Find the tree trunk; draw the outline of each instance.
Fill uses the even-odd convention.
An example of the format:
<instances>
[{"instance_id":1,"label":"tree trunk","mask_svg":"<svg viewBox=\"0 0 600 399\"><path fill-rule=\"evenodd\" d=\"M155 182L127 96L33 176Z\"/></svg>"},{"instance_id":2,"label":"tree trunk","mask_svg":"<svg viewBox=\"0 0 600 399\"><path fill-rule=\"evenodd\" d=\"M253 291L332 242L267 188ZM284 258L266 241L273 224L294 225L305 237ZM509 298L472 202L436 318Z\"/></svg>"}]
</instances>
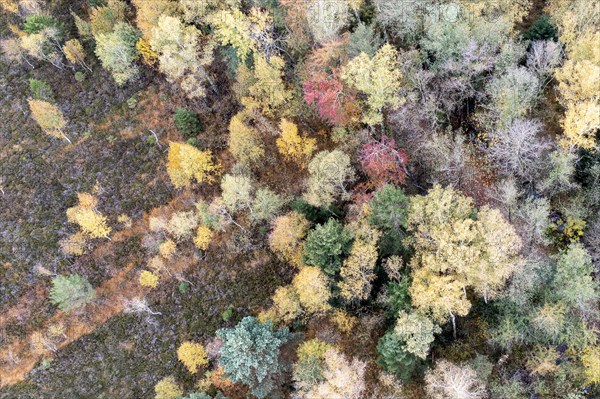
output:
<instances>
[{"instance_id":1,"label":"tree trunk","mask_svg":"<svg viewBox=\"0 0 600 399\"><path fill-rule=\"evenodd\" d=\"M453 332L453 337L456 341L457 336L456 321L455 315L451 312L450 311L451 320L452 318Z\"/></svg>"}]
</instances>

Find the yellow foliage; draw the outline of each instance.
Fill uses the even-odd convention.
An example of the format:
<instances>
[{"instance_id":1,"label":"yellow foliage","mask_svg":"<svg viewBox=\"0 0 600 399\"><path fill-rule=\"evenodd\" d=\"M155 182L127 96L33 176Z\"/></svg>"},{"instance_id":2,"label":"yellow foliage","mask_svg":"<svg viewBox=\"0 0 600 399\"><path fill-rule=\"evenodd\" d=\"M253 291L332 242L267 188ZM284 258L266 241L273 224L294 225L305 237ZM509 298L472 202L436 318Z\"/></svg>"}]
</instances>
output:
<instances>
[{"instance_id":1,"label":"yellow foliage","mask_svg":"<svg viewBox=\"0 0 600 399\"><path fill-rule=\"evenodd\" d=\"M162 243L159 248L159 252L161 256L167 259L168 259L172 256L176 249L176 245L175 242L169 239Z\"/></svg>"},{"instance_id":2,"label":"yellow foliage","mask_svg":"<svg viewBox=\"0 0 600 399\"><path fill-rule=\"evenodd\" d=\"M298 129L295 124L284 119L282 119L280 124L281 136L276 141L279 152L281 154L287 159L296 162L301 165L305 165L308 161L316 148L316 139L312 138L301 137L298 133Z\"/></svg>"},{"instance_id":3,"label":"yellow foliage","mask_svg":"<svg viewBox=\"0 0 600 399\"><path fill-rule=\"evenodd\" d=\"M117 221L122 224L126 227L128 228L131 227L132 223L132 219L127 215L125 214L121 214L117 217Z\"/></svg>"},{"instance_id":4,"label":"yellow foliage","mask_svg":"<svg viewBox=\"0 0 600 399\"><path fill-rule=\"evenodd\" d=\"M249 110L258 109L266 116L274 116L277 110L280 110L291 98L291 92L285 88L283 81L283 68L285 64L282 58L275 56L271 56L268 61L259 54L255 53L254 58L255 66L253 76L250 77L250 82L242 96L241 101L244 106ZM243 77L244 68L240 68Z\"/></svg>"},{"instance_id":5,"label":"yellow foliage","mask_svg":"<svg viewBox=\"0 0 600 399\"><path fill-rule=\"evenodd\" d=\"M28 101L33 119L37 122L40 127L45 133L58 138L62 137L70 141L64 134L62 131L65 127L67 123L61 111L54 105L46 101L30 99Z\"/></svg>"},{"instance_id":6,"label":"yellow foliage","mask_svg":"<svg viewBox=\"0 0 600 399\"><path fill-rule=\"evenodd\" d=\"M4 9L5 11L17 14L19 11L18 3L14 0L0 0L0 8Z\"/></svg>"},{"instance_id":7,"label":"yellow foliage","mask_svg":"<svg viewBox=\"0 0 600 399\"><path fill-rule=\"evenodd\" d=\"M168 157L167 170L173 184L176 188L186 187L190 187L194 179L198 183L206 182L210 183L215 181L215 176L218 172L220 168L214 163L211 151L201 151L188 144L175 142L170 142Z\"/></svg>"},{"instance_id":8,"label":"yellow foliage","mask_svg":"<svg viewBox=\"0 0 600 399\"><path fill-rule=\"evenodd\" d=\"M302 310L298 295L292 286L278 287L273 296L273 304L269 314L273 316L268 318L277 323L281 322L286 323L292 322L292 321L302 314Z\"/></svg>"},{"instance_id":9,"label":"yellow foliage","mask_svg":"<svg viewBox=\"0 0 600 399\"><path fill-rule=\"evenodd\" d=\"M136 47L140 53L142 57L143 61L149 65L154 65L158 60L159 54L153 50L149 42L145 38L140 38L136 44Z\"/></svg>"},{"instance_id":10,"label":"yellow foliage","mask_svg":"<svg viewBox=\"0 0 600 399\"><path fill-rule=\"evenodd\" d=\"M290 212L290 213L280 216L273 221L273 228L269 238L269 245L272 251L287 261L297 266L301 266L302 250L302 241L308 232L310 225L309 221L301 214L297 212Z\"/></svg>"},{"instance_id":11,"label":"yellow foliage","mask_svg":"<svg viewBox=\"0 0 600 399\"><path fill-rule=\"evenodd\" d=\"M85 53L82 44L76 39L72 39L64 43L63 50L67 59L72 63L76 63L83 62L85 57Z\"/></svg>"},{"instance_id":12,"label":"yellow foliage","mask_svg":"<svg viewBox=\"0 0 600 399\"><path fill-rule=\"evenodd\" d=\"M136 8L136 20L137 26L142 33L145 39L149 39L153 28L157 25L159 17L162 15L173 15L177 9L177 2L170 0L154 0L150 1L146 0L134 0L132 1Z\"/></svg>"},{"instance_id":13,"label":"yellow foliage","mask_svg":"<svg viewBox=\"0 0 600 399\"><path fill-rule=\"evenodd\" d=\"M96 197L89 193L77 193L78 200L79 204L79 206L84 208L87 209L94 209L97 205L98 201Z\"/></svg>"},{"instance_id":14,"label":"yellow foliage","mask_svg":"<svg viewBox=\"0 0 600 399\"><path fill-rule=\"evenodd\" d=\"M240 112L231 119L229 126L229 138L228 142L229 150L237 161L244 164L254 164L260 161L264 156L265 151L257 136L258 136L258 132L244 123L245 116L245 112Z\"/></svg>"},{"instance_id":15,"label":"yellow foliage","mask_svg":"<svg viewBox=\"0 0 600 399\"><path fill-rule=\"evenodd\" d=\"M359 240L356 240L352 247L350 255L344 262L340 270L341 281L339 284L341 298L348 302L359 301L368 299L371 291L371 285L375 277L374 269L377 261L377 245Z\"/></svg>"},{"instance_id":16,"label":"yellow foliage","mask_svg":"<svg viewBox=\"0 0 600 399\"><path fill-rule=\"evenodd\" d=\"M156 288L158 284L159 278L159 276L149 271L144 270L140 275L139 280L140 284L145 287Z\"/></svg>"},{"instance_id":17,"label":"yellow foliage","mask_svg":"<svg viewBox=\"0 0 600 399\"><path fill-rule=\"evenodd\" d=\"M194 240L195 245L201 250L207 250L210 243L212 239L214 233L207 225L202 225L198 227Z\"/></svg>"},{"instance_id":18,"label":"yellow foliage","mask_svg":"<svg viewBox=\"0 0 600 399\"><path fill-rule=\"evenodd\" d=\"M331 319L337 326L340 331L346 334L351 333L357 323L357 318L351 315L344 310L340 309L336 309L331 317Z\"/></svg>"},{"instance_id":19,"label":"yellow foliage","mask_svg":"<svg viewBox=\"0 0 600 399\"><path fill-rule=\"evenodd\" d=\"M323 313L327 311L331 308L328 302L331 295L326 277L318 267L303 267L300 271L294 278L292 284L297 294L301 305L309 314Z\"/></svg>"},{"instance_id":20,"label":"yellow foliage","mask_svg":"<svg viewBox=\"0 0 600 399\"><path fill-rule=\"evenodd\" d=\"M323 359L327 350L335 348L330 344L315 338L304 342L300 344L297 350L297 354L299 360L313 357Z\"/></svg>"},{"instance_id":21,"label":"yellow foliage","mask_svg":"<svg viewBox=\"0 0 600 399\"><path fill-rule=\"evenodd\" d=\"M177 355L178 359L182 362L191 374L197 373L199 367L205 367L208 363L208 359L206 351L203 345L187 341L180 345L177 351Z\"/></svg>"},{"instance_id":22,"label":"yellow foliage","mask_svg":"<svg viewBox=\"0 0 600 399\"><path fill-rule=\"evenodd\" d=\"M70 255L79 256L83 254L85 249L86 238L83 232L77 232L60 241L60 245L62 252L66 255Z\"/></svg>"},{"instance_id":23,"label":"yellow foliage","mask_svg":"<svg viewBox=\"0 0 600 399\"><path fill-rule=\"evenodd\" d=\"M588 346L585 350L581 358L584 368L584 374L588 383L593 384L600 384L600 346Z\"/></svg>"},{"instance_id":24,"label":"yellow foliage","mask_svg":"<svg viewBox=\"0 0 600 399\"><path fill-rule=\"evenodd\" d=\"M155 399L175 399L179 397L183 396L184 392L176 383L174 377L170 376L171 377L166 377L160 380L154 387L155 391Z\"/></svg>"}]
</instances>

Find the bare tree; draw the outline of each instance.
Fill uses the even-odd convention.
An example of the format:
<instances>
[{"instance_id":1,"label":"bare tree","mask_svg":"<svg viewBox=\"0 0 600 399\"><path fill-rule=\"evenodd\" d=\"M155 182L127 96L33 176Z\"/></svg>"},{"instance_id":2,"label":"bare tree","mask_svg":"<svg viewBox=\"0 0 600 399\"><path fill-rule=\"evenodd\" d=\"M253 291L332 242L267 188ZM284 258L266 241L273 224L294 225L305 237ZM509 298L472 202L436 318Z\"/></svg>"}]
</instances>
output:
<instances>
[{"instance_id":1,"label":"bare tree","mask_svg":"<svg viewBox=\"0 0 600 399\"><path fill-rule=\"evenodd\" d=\"M478 377L476 372L469 365L457 365L445 360L437 362L436 367L425 376L427 394L433 399L480 399L488 397L484 384Z\"/></svg>"},{"instance_id":2,"label":"bare tree","mask_svg":"<svg viewBox=\"0 0 600 399\"><path fill-rule=\"evenodd\" d=\"M490 134L490 145L488 149L488 154L495 165L501 172L507 176L516 176L528 180L535 178L543 166L544 163L540 161L551 148L551 143L545 138L537 137L542 128L541 122L534 120L517 120L511 125L507 129L499 130Z\"/></svg>"}]
</instances>

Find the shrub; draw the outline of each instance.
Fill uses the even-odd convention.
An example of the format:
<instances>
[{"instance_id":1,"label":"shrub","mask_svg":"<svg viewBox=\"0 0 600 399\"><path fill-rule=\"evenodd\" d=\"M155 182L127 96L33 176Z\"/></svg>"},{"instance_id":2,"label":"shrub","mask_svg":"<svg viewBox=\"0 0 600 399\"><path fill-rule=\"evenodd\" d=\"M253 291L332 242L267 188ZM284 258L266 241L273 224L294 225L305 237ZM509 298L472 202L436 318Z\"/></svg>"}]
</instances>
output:
<instances>
[{"instance_id":1,"label":"shrub","mask_svg":"<svg viewBox=\"0 0 600 399\"><path fill-rule=\"evenodd\" d=\"M52 281L52 287L50 291L50 296L52 303L58 306L62 311L67 312L78 307L82 306L91 301L92 301L95 296L94 290L86 278L79 275L70 275L66 276L57 276Z\"/></svg>"},{"instance_id":2,"label":"shrub","mask_svg":"<svg viewBox=\"0 0 600 399\"><path fill-rule=\"evenodd\" d=\"M186 110L182 108L178 108L175 113L174 119L176 126L180 133L187 137L194 135L201 130L201 125L200 121L198 117L195 113Z\"/></svg>"}]
</instances>

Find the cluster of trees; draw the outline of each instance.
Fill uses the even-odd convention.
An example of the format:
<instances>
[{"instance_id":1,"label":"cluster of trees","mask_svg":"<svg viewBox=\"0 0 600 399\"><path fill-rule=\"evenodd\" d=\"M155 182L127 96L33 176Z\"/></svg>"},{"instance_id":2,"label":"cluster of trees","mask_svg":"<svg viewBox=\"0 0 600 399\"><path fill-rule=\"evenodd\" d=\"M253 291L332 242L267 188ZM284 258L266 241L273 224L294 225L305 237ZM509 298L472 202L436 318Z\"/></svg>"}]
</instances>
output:
<instances>
[{"instance_id":1,"label":"cluster of trees","mask_svg":"<svg viewBox=\"0 0 600 399\"><path fill-rule=\"evenodd\" d=\"M64 59L91 72L85 51L91 49L119 85L126 85L154 67L191 99L206 99L231 91L239 105L225 123L224 148L199 148L196 135L209 133L192 110L177 108L173 119L182 139L172 133L165 168L175 189L195 199L176 212L151 215L144 244L148 257L138 278L142 287L157 288L163 271L183 247L193 244L198 253L209 250L219 234L233 228L286 265L294 273L257 315L242 318L235 327L218 330L213 345L184 341L176 354L191 375L210 369L207 375L246 385L254 397L277 397L291 371L295 398L402 398L405 388L422 381L421 394L431 398L582 398L599 393L598 279L600 232L600 161L597 142L600 129L600 14L589 0L550 0L543 16L523 31L532 1L514 1L293 0L206 1L178 0L93 1L86 19L73 15L80 37L70 38L62 22L36 7L13 27L14 37L2 41L5 56L14 61L40 60L65 69ZM66 254L81 255L87 239L108 237L111 231L92 194L78 194L79 204L67 210L67 219L81 228L61 244ZM30 114L46 133L64 139L67 122L44 81L31 80ZM93 290L82 276L58 277L53 281L51 300L66 312L93 299ZM174 377L165 377L155 387L157 399L225 397L209 382L187 396ZM336 337L366 327L378 369L369 374L365 355ZM265 177L270 169L294 172L288 187L278 187ZM9 0L4 7L17 14L23 6ZM283 348L295 354L293 364L286 364ZM226 63L226 73L215 71L215 60ZM198 199L198 192L217 192L212 199ZM364 327L372 315L380 319L376 326ZM307 331L305 339L289 331Z\"/></svg>"}]
</instances>

